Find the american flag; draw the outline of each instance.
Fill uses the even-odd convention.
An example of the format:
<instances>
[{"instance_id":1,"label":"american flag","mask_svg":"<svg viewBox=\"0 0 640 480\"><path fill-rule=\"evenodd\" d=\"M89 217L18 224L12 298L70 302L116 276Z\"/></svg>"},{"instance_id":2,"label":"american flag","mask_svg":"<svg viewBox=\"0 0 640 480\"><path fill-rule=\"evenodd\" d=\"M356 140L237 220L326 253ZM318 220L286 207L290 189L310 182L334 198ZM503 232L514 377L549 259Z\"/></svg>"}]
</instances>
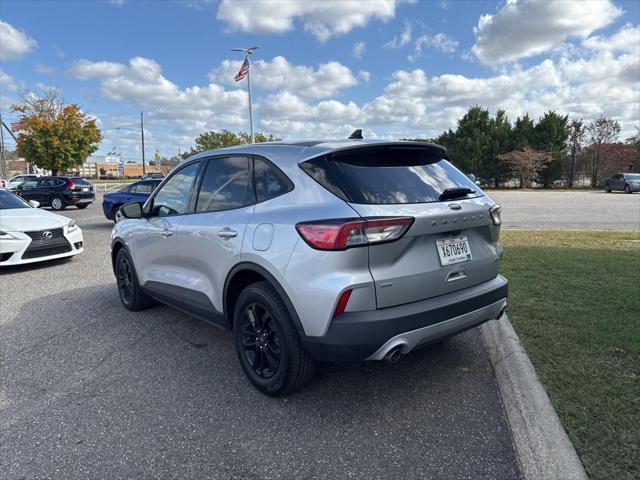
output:
<instances>
[{"instance_id":1,"label":"american flag","mask_svg":"<svg viewBox=\"0 0 640 480\"><path fill-rule=\"evenodd\" d=\"M249 65L248 58L245 58L245 59L240 69L234 78L235 81L239 81L245 78L249 71L250 63Z\"/></svg>"},{"instance_id":2,"label":"american flag","mask_svg":"<svg viewBox=\"0 0 640 480\"><path fill-rule=\"evenodd\" d=\"M14 133L19 131L22 130L22 125L21 121L15 121L17 122L12 122L10 125L10 131Z\"/></svg>"}]
</instances>

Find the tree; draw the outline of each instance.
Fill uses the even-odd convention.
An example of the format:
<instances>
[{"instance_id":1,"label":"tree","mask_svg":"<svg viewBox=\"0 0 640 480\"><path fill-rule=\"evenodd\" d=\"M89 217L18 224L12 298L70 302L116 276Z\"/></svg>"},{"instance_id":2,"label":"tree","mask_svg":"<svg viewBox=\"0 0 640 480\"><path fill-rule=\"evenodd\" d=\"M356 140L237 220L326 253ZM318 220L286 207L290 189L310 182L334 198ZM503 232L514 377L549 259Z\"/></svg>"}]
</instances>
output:
<instances>
[{"instance_id":1,"label":"tree","mask_svg":"<svg viewBox=\"0 0 640 480\"><path fill-rule=\"evenodd\" d=\"M102 177L106 176L107 172L105 168L103 167L102 166L99 170L100 176L102 176Z\"/></svg>"},{"instance_id":2,"label":"tree","mask_svg":"<svg viewBox=\"0 0 640 480\"><path fill-rule=\"evenodd\" d=\"M528 114L525 114L522 118L518 117L512 130L512 135L511 142L514 149L520 150L527 146L531 146L534 144L535 136L535 124Z\"/></svg>"},{"instance_id":3,"label":"tree","mask_svg":"<svg viewBox=\"0 0 640 480\"><path fill-rule=\"evenodd\" d=\"M50 88L42 97L30 92L23 92L19 103L11 106L11 110L20 114L19 121L21 131L17 139L17 153L28 161L45 170L51 170L53 175L79 165L83 163L87 157L97 150L102 137L95 120L90 118L75 104L66 104L59 97L56 89Z\"/></svg>"},{"instance_id":4,"label":"tree","mask_svg":"<svg viewBox=\"0 0 640 480\"><path fill-rule=\"evenodd\" d=\"M568 124L568 116L560 116L555 111L550 111L545 113L543 117L539 119L534 128L534 141L531 146L538 150L547 152L552 155L552 160L545 164L544 168L539 172L539 181L546 189L556 180L562 178L563 174L564 154L569 133Z\"/></svg>"},{"instance_id":5,"label":"tree","mask_svg":"<svg viewBox=\"0 0 640 480\"><path fill-rule=\"evenodd\" d=\"M591 161L591 185L593 189L598 186L599 173L603 156L603 151L602 146L606 144L611 144L616 142L621 131L620 123L603 115L591 122L586 128L589 136L590 144L590 149L593 154L589 156Z\"/></svg>"},{"instance_id":6,"label":"tree","mask_svg":"<svg viewBox=\"0 0 640 480\"><path fill-rule=\"evenodd\" d=\"M250 134L243 132L235 133L224 129L219 132L211 131L201 133L195 140L195 147L188 152L184 153L183 158L185 158L199 152L232 146L250 143ZM279 140L272 135L267 136L258 132L255 136L256 143Z\"/></svg>"},{"instance_id":7,"label":"tree","mask_svg":"<svg viewBox=\"0 0 640 480\"><path fill-rule=\"evenodd\" d=\"M575 179L576 168L577 160L583 147L586 131L586 127L582 120L573 119L569 127L569 136L568 140L569 156L569 160L567 168L567 184L569 188L573 187Z\"/></svg>"},{"instance_id":8,"label":"tree","mask_svg":"<svg viewBox=\"0 0 640 480\"><path fill-rule=\"evenodd\" d=\"M498 160L506 165L512 175L519 179L521 188L529 187L532 179L536 177L553 159L552 155L546 152L532 149L527 146L520 150L516 150L498 156Z\"/></svg>"}]
</instances>

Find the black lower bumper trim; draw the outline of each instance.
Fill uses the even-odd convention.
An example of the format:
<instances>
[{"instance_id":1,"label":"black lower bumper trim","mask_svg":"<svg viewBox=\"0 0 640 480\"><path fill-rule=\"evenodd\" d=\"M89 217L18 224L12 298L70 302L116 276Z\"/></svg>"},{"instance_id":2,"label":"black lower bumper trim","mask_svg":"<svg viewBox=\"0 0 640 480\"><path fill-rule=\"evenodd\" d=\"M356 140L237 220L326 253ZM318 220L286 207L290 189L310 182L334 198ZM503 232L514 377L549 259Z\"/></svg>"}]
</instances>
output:
<instances>
[{"instance_id":1,"label":"black lower bumper trim","mask_svg":"<svg viewBox=\"0 0 640 480\"><path fill-rule=\"evenodd\" d=\"M422 301L400 306L365 312L348 312L333 320L325 336L321 337L303 337L303 343L309 354L319 361L360 361L369 357L388 340L396 335L432 325L472 312L507 298L508 292L508 282L504 277L499 276L491 281L453 293Z\"/></svg>"}]
</instances>

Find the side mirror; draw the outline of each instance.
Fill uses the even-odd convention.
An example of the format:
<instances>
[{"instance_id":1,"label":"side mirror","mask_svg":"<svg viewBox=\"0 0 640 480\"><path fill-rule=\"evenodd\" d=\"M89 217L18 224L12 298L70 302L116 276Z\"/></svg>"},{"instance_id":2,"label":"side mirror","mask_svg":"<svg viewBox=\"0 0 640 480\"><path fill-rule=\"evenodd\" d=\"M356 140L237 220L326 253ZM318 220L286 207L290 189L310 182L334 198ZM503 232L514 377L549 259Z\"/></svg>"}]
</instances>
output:
<instances>
[{"instance_id":1,"label":"side mirror","mask_svg":"<svg viewBox=\"0 0 640 480\"><path fill-rule=\"evenodd\" d=\"M30 200L29 203L33 208L37 208L41 205L40 204L39 202L34 200Z\"/></svg>"},{"instance_id":2,"label":"side mirror","mask_svg":"<svg viewBox=\"0 0 640 480\"><path fill-rule=\"evenodd\" d=\"M143 216L142 204L139 202L131 202L124 205L120 208L120 213L121 211L123 217L129 219L135 219L142 218Z\"/></svg>"}]
</instances>

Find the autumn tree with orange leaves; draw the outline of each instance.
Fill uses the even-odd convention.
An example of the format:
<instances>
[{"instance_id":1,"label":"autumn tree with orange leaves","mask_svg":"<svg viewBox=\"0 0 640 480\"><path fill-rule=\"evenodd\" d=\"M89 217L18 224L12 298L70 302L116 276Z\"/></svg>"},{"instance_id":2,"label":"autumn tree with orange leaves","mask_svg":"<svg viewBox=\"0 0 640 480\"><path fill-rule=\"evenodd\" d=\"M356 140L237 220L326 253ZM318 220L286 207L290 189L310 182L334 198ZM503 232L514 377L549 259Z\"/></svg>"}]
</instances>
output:
<instances>
[{"instance_id":1,"label":"autumn tree with orange leaves","mask_svg":"<svg viewBox=\"0 0 640 480\"><path fill-rule=\"evenodd\" d=\"M25 91L21 96L20 103L12 105L11 110L20 114L19 121L20 131L17 141L17 153L28 161L45 170L51 170L53 175L66 171L75 166L82 164L88 156L97 150L102 139L101 133L94 119L89 118L76 104L66 104L60 99L56 89L51 88L41 96Z\"/></svg>"},{"instance_id":2,"label":"autumn tree with orange leaves","mask_svg":"<svg viewBox=\"0 0 640 480\"><path fill-rule=\"evenodd\" d=\"M546 152L532 149L526 145L522 150L515 150L504 154L497 157L499 161L507 165L510 173L519 179L521 188L529 187L533 179L537 178L538 174L553 160L553 156Z\"/></svg>"}]
</instances>

